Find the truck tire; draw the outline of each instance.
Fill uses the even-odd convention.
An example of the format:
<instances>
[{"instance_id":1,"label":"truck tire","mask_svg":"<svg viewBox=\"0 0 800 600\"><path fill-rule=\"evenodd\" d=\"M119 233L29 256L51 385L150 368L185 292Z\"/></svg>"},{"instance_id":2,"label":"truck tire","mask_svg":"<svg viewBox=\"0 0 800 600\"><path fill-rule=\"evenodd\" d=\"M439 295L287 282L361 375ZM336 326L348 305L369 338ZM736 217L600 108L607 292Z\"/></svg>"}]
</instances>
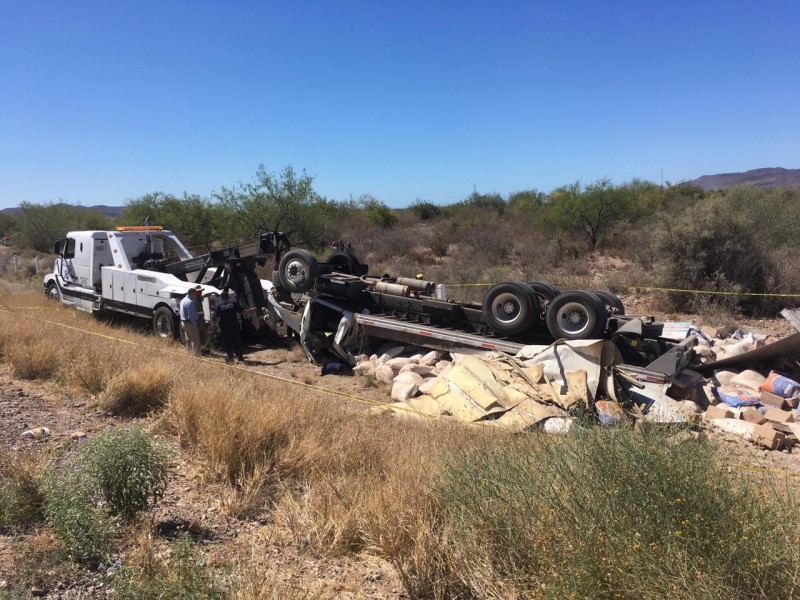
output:
<instances>
[{"instance_id":1,"label":"truck tire","mask_svg":"<svg viewBox=\"0 0 800 600\"><path fill-rule=\"evenodd\" d=\"M558 289L546 282L531 282L524 285L536 299L538 303L538 318L534 326L537 329L543 329L546 327L545 320L546 311L551 301L561 293Z\"/></svg>"},{"instance_id":2,"label":"truck tire","mask_svg":"<svg viewBox=\"0 0 800 600\"><path fill-rule=\"evenodd\" d=\"M153 313L152 321L154 334L163 339L179 339L180 333L180 326L172 310L165 306L159 306Z\"/></svg>"},{"instance_id":3,"label":"truck tire","mask_svg":"<svg viewBox=\"0 0 800 600\"><path fill-rule=\"evenodd\" d=\"M625 311L624 306L620 298L611 292L596 290L591 292L596 296L608 307L612 309L613 314L618 315L625 315Z\"/></svg>"},{"instance_id":4,"label":"truck tire","mask_svg":"<svg viewBox=\"0 0 800 600\"><path fill-rule=\"evenodd\" d=\"M546 314L546 322L548 330L555 339L566 339L571 340L600 338L605 330L607 322L607 312L602 302L594 295L584 291L570 291L561 294L551 301Z\"/></svg>"},{"instance_id":5,"label":"truck tire","mask_svg":"<svg viewBox=\"0 0 800 600\"><path fill-rule=\"evenodd\" d=\"M532 283L525 284L545 300L550 301L557 297L561 292L558 288L546 282L530 282Z\"/></svg>"},{"instance_id":6,"label":"truck tire","mask_svg":"<svg viewBox=\"0 0 800 600\"><path fill-rule=\"evenodd\" d=\"M328 257L325 262L331 266L333 272L353 275L357 275L359 262L354 256L345 252L336 252Z\"/></svg>"},{"instance_id":7,"label":"truck tire","mask_svg":"<svg viewBox=\"0 0 800 600\"><path fill-rule=\"evenodd\" d=\"M483 302L482 311L484 321L497 335L506 336L519 334L531 328L538 321L538 300L535 294L523 285L518 283L506 282L494 286L487 293Z\"/></svg>"},{"instance_id":8,"label":"truck tire","mask_svg":"<svg viewBox=\"0 0 800 600\"><path fill-rule=\"evenodd\" d=\"M62 300L62 296L59 288L56 283L51 283L47 286L46 295L49 300L55 301L60 303Z\"/></svg>"},{"instance_id":9,"label":"truck tire","mask_svg":"<svg viewBox=\"0 0 800 600\"><path fill-rule=\"evenodd\" d=\"M287 291L291 293L300 293L308 291L312 287L319 271L317 261L311 253L305 250L298 249L287 252L281 259L279 266L278 275L281 286Z\"/></svg>"}]
</instances>

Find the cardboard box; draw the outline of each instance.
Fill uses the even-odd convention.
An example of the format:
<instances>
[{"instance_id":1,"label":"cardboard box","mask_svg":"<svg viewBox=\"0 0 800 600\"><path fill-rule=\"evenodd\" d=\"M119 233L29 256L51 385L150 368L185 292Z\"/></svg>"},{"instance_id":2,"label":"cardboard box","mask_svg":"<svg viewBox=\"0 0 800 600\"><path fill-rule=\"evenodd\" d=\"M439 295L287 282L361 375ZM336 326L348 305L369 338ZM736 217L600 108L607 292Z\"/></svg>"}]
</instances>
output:
<instances>
[{"instance_id":1,"label":"cardboard box","mask_svg":"<svg viewBox=\"0 0 800 600\"><path fill-rule=\"evenodd\" d=\"M705 419L712 419L733 418L734 414L726 404L722 403L715 405L708 408L705 413Z\"/></svg>"},{"instance_id":2,"label":"cardboard box","mask_svg":"<svg viewBox=\"0 0 800 600\"><path fill-rule=\"evenodd\" d=\"M786 409L789 407L788 403L786 399L782 397L767 391L762 391L760 395L761 403L766 406L775 407L779 409Z\"/></svg>"},{"instance_id":3,"label":"cardboard box","mask_svg":"<svg viewBox=\"0 0 800 600\"><path fill-rule=\"evenodd\" d=\"M710 326L702 326L699 330L710 338L715 338L719 337L719 328Z\"/></svg>"},{"instance_id":4,"label":"cardboard box","mask_svg":"<svg viewBox=\"0 0 800 600\"><path fill-rule=\"evenodd\" d=\"M762 425L755 425L752 436L753 443L763 446L770 450L779 450L783 448L785 441L785 435L782 433L775 430L767 424Z\"/></svg>"},{"instance_id":5,"label":"cardboard box","mask_svg":"<svg viewBox=\"0 0 800 600\"><path fill-rule=\"evenodd\" d=\"M773 421L777 423L790 423L794 422L794 415L792 411L784 410L771 406L767 408L764 416L769 421Z\"/></svg>"},{"instance_id":6,"label":"cardboard box","mask_svg":"<svg viewBox=\"0 0 800 600\"><path fill-rule=\"evenodd\" d=\"M793 423L784 423L768 422L769 426L779 432L784 434L784 447L787 448L794 447L798 442L798 438L793 427L797 425Z\"/></svg>"},{"instance_id":7,"label":"cardboard box","mask_svg":"<svg viewBox=\"0 0 800 600\"><path fill-rule=\"evenodd\" d=\"M740 415L743 420L757 424L763 424L767 422L767 418L757 410L751 407L747 407Z\"/></svg>"}]
</instances>

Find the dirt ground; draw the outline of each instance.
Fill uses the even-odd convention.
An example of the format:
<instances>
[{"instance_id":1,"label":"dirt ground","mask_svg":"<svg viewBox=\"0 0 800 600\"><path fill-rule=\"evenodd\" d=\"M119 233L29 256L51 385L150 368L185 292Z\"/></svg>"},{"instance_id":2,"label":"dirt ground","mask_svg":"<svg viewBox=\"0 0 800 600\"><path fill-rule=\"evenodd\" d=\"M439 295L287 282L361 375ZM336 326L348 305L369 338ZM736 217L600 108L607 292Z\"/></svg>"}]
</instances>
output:
<instances>
[{"instance_id":1,"label":"dirt ground","mask_svg":"<svg viewBox=\"0 0 800 600\"><path fill-rule=\"evenodd\" d=\"M171 468L167 493L142 526L154 528L154 552L167 552L168 541L185 531L196 541L208 564L230 572L235 565L245 562L271 580L315 598L404 598L400 581L390 565L370 555L333 558L316 556L298 546L287 528L267 517L257 521L237 520L226 516L220 504L224 491L204 482L192 456L180 456ZM123 421L95 408L89 396L72 393L54 384L16 380L5 367L0 367L0 442L5 450L51 455L73 441L79 432L90 438L108 427L119 426ZM0 537L0 598L4 589L22 589L46 597L72 600L108 597L111 593L102 569L95 572L65 565L53 559L55 543L44 529L25 535ZM321 375L321 368L310 364L298 345L284 343L269 349L247 348L245 364L225 365L223 353L215 351L206 360L217 369L245 369L261 375L283 378L322 389L331 402L369 408L376 403L390 402L388 387L357 376ZM712 434L722 445L724 454L728 456L725 467L732 470L756 470L800 481L800 451L769 452L734 437ZM742 320L736 324L748 330L781 338L795 330L783 320ZM623 297L629 313L653 314L646 296ZM40 439L21 437L22 431L39 426L49 427L50 435ZM690 320L686 315L653 315L663 319Z\"/></svg>"}]
</instances>

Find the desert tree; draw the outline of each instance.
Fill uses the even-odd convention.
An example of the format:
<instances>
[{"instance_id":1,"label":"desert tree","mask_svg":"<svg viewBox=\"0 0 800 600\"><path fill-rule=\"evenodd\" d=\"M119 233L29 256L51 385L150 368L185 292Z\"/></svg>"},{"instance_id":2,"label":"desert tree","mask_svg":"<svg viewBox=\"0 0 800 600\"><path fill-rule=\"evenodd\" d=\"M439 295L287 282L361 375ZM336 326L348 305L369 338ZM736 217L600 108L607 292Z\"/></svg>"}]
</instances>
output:
<instances>
[{"instance_id":1,"label":"desert tree","mask_svg":"<svg viewBox=\"0 0 800 600\"><path fill-rule=\"evenodd\" d=\"M279 174L271 173L262 164L258 169L254 181L240 184L231 188L223 188L215 196L219 203L227 230L242 237L254 236L266 231L277 229L284 231L294 243L318 248L323 246L326 223L334 217L337 206L318 194L313 187L313 178L304 171L298 174L291 166L285 167Z\"/></svg>"},{"instance_id":2,"label":"desert tree","mask_svg":"<svg viewBox=\"0 0 800 600\"><path fill-rule=\"evenodd\" d=\"M602 235L609 231L614 224L627 218L632 205L630 190L621 187L616 189L608 178L604 178L582 187L578 182L554 190L551 194L551 200L554 204L553 219L560 226L581 232L585 235L590 247L594 249Z\"/></svg>"},{"instance_id":3,"label":"desert tree","mask_svg":"<svg viewBox=\"0 0 800 600\"><path fill-rule=\"evenodd\" d=\"M153 192L128 202L119 222L127 225L141 225L149 218L149 222L154 225L161 225L179 235L184 242L190 246L204 245L218 239L222 233L219 228L219 208L209 200L193 194L184 193L182 198L160 192Z\"/></svg>"}]
</instances>

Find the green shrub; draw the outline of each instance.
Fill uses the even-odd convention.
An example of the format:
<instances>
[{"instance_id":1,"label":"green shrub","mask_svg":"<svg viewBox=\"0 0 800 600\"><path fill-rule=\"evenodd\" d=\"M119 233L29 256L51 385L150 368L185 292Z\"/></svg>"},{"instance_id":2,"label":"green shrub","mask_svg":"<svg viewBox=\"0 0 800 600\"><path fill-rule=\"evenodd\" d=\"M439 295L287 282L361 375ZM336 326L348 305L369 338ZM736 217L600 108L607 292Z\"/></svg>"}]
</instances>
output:
<instances>
[{"instance_id":1,"label":"green shrub","mask_svg":"<svg viewBox=\"0 0 800 600\"><path fill-rule=\"evenodd\" d=\"M113 581L115 597L121 600L193 600L199 598L211 599L224 597L212 578L204 569L202 564L198 560L188 537L184 535L180 539L169 563L149 562L144 569L131 566L124 566L115 573Z\"/></svg>"},{"instance_id":2,"label":"green shrub","mask_svg":"<svg viewBox=\"0 0 800 600\"><path fill-rule=\"evenodd\" d=\"M758 296L736 295L740 293L761 293L772 291L767 288L774 278L775 268L762 242L742 219L721 201L705 205L689 213L673 227L669 228L659 245L666 262L666 276L663 286L670 288L726 292L726 294L691 294L679 292L670 293L669 298L674 308L681 310L695 310L706 309L710 305L718 305L720 309L729 311L742 310L752 312L761 308L762 300Z\"/></svg>"},{"instance_id":3,"label":"green shrub","mask_svg":"<svg viewBox=\"0 0 800 600\"><path fill-rule=\"evenodd\" d=\"M390 229L396 225L398 221L398 217L394 211L382 202L366 194L359 199L359 204L368 220L383 230Z\"/></svg>"},{"instance_id":4,"label":"green shrub","mask_svg":"<svg viewBox=\"0 0 800 600\"><path fill-rule=\"evenodd\" d=\"M1 452L0 457L0 532L17 530L43 519L43 499L40 484L39 472L34 462L27 456L13 456L7 452Z\"/></svg>"},{"instance_id":5,"label":"green shrub","mask_svg":"<svg viewBox=\"0 0 800 600\"><path fill-rule=\"evenodd\" d=\"M171 458L171 451L143 428L136 426L119 429L109 429L85 445L81 453L81 462L92 476L96 479L110 513L128 520L160 499L166 489L168 465Z\"/></svg>"},{"instance_id":6,"label":"green shrub","mask_svg":"<svg viewBox=\"0 0 800 600\"><path fill-rule=\"evenodd\" d=\"M112 517L117 515L129 520L160 498L165 490L170 451L139 426L108 430L68 455L47 470L44 479L45 516L56 536L74 559L89 563L96 563L107 557L113 548L113 536L116 525Z\"/></svg>"},{"instance_id":7,"label":"green shrub","mask_svg":"<svg viewBox=\"0 0 800 600\"><path fill-rule=\"evenodd\" d=\"M62 543L71 558L78 561L95 564L106 558L112 550L114 527L107 513L102 507L102 498L95 479L85 466L81 464L72 456L63 462L52 466L46 472L44 478L45 516L55 535Z\"/></svg>"},{"instance_id":8,"label":"green shrub","mask_svg":"<svg viewBox=\"0 0 800 600\"><path fill-rule=\"evenodd\" d=\"M424 221L432 219L438 216L441 212L439 207L435 204L417 199L410 207L412 211L419 220Z\"/></svg>"},{"instance_id":9,"label":"green shrub","mask_svg":"<svg viewBox=\"0 0 800 600\"><path fill-rule=\"evenodd\" d=\"M784 496L779 501L771 485L725 472L712 445L691 439L677 443L666 431L651 431L640 434L627 429L590 428L568 437L544 440L531 435L454 456L436 484L449 532L446 554L452 575L464 582L475 597L680 598L770 598L793 597L800 560L796 546L797 510Z\"/></svg>"}]
</instances>

